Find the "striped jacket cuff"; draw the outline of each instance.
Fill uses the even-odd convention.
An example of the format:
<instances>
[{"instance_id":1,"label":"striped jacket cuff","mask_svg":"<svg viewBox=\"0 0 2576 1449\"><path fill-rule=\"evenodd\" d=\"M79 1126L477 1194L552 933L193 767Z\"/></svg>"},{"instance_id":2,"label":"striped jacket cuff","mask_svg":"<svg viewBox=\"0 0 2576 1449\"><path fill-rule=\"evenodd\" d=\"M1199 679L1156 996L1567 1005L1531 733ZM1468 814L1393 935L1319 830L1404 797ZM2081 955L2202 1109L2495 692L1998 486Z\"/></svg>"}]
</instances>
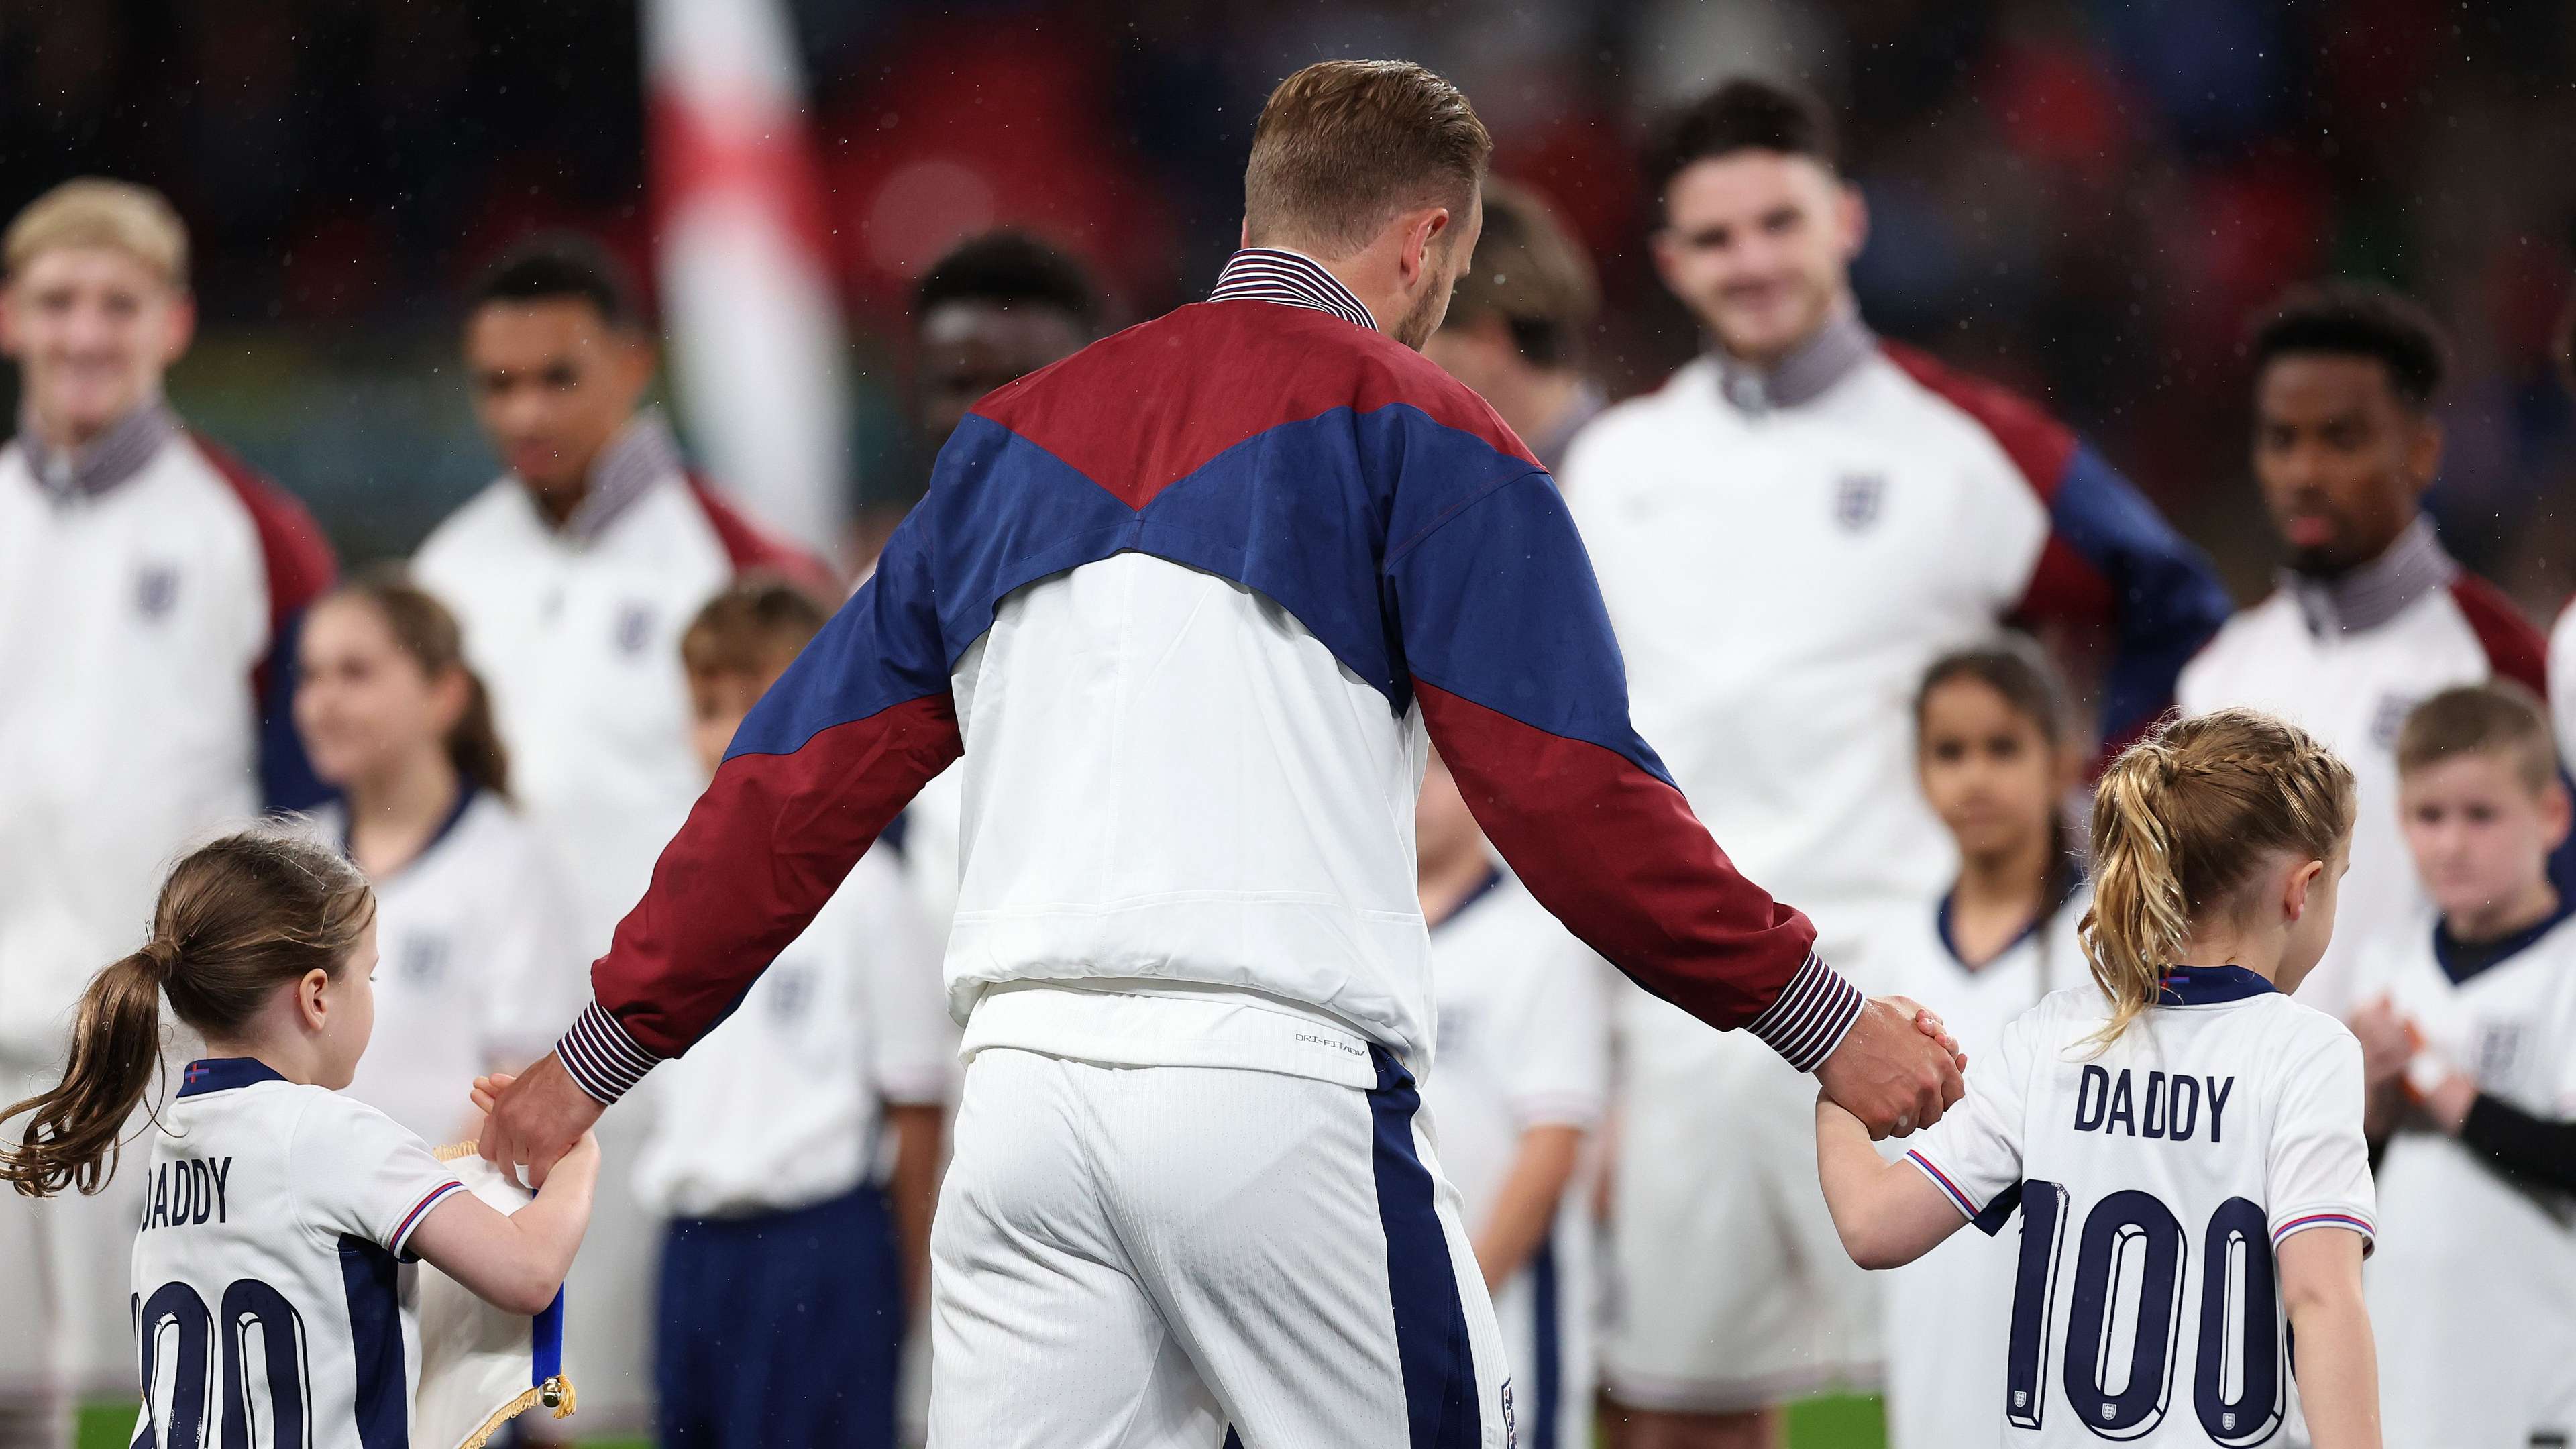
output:
<instances>
[{"instance_id":1,"label":"striped jacket cuff","mask_svg":"<svg viewBox=\"0 0 2576 1449\"><path fill-rule=\"evenodd\" d=\"M1771 1046L1798 1072L1811 1072L1829 1056L1857 1020L1865 1002L1861 992L1812 952L1772 1005L1750 1024L1748 1030Z\"/></svg>"},{"instance_id":2,"label":"striped jacket cuff","mask_svg":"<svg viewBox=\"0 0 2576 1449\"><path fill-rule=\"evenodd\" d=\"M635 1086L648 1071L663 1059L636 1043L613 1014L594 999L556 1044L556 1052L578 1087L604 1105L613 1104Z\"/></svg>"}]
</instances>

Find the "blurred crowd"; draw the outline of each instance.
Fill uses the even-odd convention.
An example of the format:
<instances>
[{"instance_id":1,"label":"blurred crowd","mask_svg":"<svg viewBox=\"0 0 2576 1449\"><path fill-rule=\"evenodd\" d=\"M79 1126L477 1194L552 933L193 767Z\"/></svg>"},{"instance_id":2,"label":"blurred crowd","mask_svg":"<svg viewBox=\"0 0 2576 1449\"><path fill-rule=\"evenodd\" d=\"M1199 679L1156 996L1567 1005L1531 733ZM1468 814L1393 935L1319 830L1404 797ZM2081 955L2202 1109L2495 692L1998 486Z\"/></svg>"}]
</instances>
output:
<instances>
[{"instance_id":1,"label":"blurred crowd","mask_svg":"<svg viewBox=\"0 0 2576 1449\"><path fill-rule=\"evenodd\" d=\"M1614 397L1652 383L1695 347L1692 325L1651 280L1633 155L1650 117L1727 73L1803 78L1836 104L1875 228L1854 280L1875 325L2035 394L2084 431L2216 554L2239 595L2256 592L2269 561L2243 491L2242 341L2249 317L2288 282L2326 272L2383 278L2422 298L2451 325L2459 362L2443 408L2452 448L2433 506L2455 548L2535 611L2549 609L2572 530L2552 491L2576 463L2576 424L2553 381L2549 326L2567 287L2576 181L2557 160L2576 137L2576 15L2540 0L2461 7L2434 0L2175 0L2125 5L2029 0L1637 0L1258 6L1238 3L795 5L840 276L856 327L856 491L869 505L900 506L927 468L903 420L906 291L949 245L996 225L1019 224L1068 249L1107 279L1114 323L1148 317L1203 290L1231 242L1241 159L1259 99L1278 75L1321 55L1406 54L1460 81L1498 137L1497 170L1546 190L1600 265L1605 302L1590 351ZM346 6L319 0L251 0L222 8L32 0L0 15L0 194L24 197L76 170L146 177L166 187L197 229L208 339L177 376L177 399L301 489L351 556L402 553L489 471L450 370L455 294L508 237L550 222L580 226L641 264L652 232L647 119L633 6L582 0L538 7Z\"/></svg>"}]
</instances>

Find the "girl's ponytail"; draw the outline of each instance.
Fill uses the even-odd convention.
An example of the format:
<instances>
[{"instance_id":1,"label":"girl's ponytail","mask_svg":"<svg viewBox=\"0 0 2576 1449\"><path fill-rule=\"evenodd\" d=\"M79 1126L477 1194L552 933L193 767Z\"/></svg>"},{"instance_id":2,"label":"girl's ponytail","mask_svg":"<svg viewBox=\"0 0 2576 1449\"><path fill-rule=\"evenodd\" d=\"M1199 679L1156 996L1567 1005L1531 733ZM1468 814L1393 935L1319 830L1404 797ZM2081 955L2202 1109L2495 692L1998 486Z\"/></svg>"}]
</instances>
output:
<instances>
[{"instance_id":1,"label":"girl's ponytail","mask_svg":"<svg viewBox=\"0 0 2576 1449\"><path fill-rule=\"evenodd\" d=\"M97 972L82 994L65 1074L53 1089L0 1111L0 1121L32 1113L19 1147L0 1147L0 1177L26 1196L45 1197L72 1188L94 1194L113 1171L124 1126L150 1090L161 1048L160 997L170 950L159 940Z\"/></svg>"},{"instance_id":2,"label":"girl's ponytail","mask_svg":"<svg viewBox=\"0 0 2576 1449\"><path fill-rule=\"evenodd\" d=\"M2175 865L2173 838L2165 820L2172 780L2171 759L2159 741L2149 740L2127 750L2107 769L2098 784L2092 834L2093 903L2081 929L2094 979L2112 1005L2113 1014L2097 1039L2107 1045L2158 998L2165 972L2176 962L2190 936L2190 906Z\"/></svg>"},{"instance_id":3,"label":"girl's ponytail","mask_svg":"<svg viewBox=\"0 0 2576 1449\"><path fill-rule=\"evenodd\" d=\"M166 991L176 1017L212 1040L235 1038L283 987L317 969L335 978L374 919L374 898L365 877L336 853L280 833L244 833L216 840L180 860L162 885L155 909L152 938L143 948L98 972L83 992L64 1077L53 1089L0 1111L0 1121L33 1114L16 1147L0 1146L0 1177L26 1196L50 1196L69 1188L94 1194L115 1168L124 1127L151 1088L161 1051L160 1000Z\"/></svg>"},{"instance_id":4,"label":"girl's ponytail","mask_svg":"<svg viewBox=\"0 0 2576 1449\"><path fill-rule=\"evenodd\" d=\"M2346 765L2309 734L2280 720L2248 710L2228 709L2166 725L2123 752L2104 773L2096 787L2091 836L2094 897L2080 930L2094 979L2112 1006L2112 1016L2094 1040L2105 1047L2157 1001L2167 974L2181 961L2198 923L2239 910L2239 896L2267 862L2284 853L2330 861L2348 840L2354 817L2354 781Z\"/></svg>"}]
</instances>

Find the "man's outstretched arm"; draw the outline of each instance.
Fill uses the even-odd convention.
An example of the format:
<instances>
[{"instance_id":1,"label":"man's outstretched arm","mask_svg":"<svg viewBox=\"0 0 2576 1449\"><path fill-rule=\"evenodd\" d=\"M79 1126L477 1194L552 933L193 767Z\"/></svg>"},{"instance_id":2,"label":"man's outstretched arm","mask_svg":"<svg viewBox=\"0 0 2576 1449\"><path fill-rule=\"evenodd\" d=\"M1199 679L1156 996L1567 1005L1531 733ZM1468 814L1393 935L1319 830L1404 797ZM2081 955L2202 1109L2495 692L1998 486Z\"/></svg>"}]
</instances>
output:
<instances>
[{"instance_id":1,"label":"man's outstretched arm","mask_svg":"<svg viewBox=\"0 0 2576 1449\"><path fill-rule=\"evenodd\" d=\"M956 758L961 748L931 585L927 526L918 510L894 532L875 576L843 607L749 714L714 779L657 861L648 891L616 929L609 951L593 967L594 997L549 1055L499 1093L481 1143L486 1158L544 1168L656 1063L685 1050L721 1020L780 951L803 931L875 838L920 788Z\"/></svg>"},{"instance_id":2,"label":"man's outstretched arm","mask_svg":"<svg viewBox=\"0 0 2576 1449\"><path fill-rule=\"evenodd\" d=\"M1579 937L1646 989L1720 1029L1751 1029L1881 1136L1929 1125L1962 1090L1954 1059L1915 1027L1912 1002L1867 1000L1815 953L1812 925L1736 871L1629 723L1624 670L1587 557L1550 477L1534 470L1467 499L1447 500L1412 536L1400 502L1387 567L1409 668L1426 725L1485 831L1537 898Z\"/></svg>"}]
</instances>

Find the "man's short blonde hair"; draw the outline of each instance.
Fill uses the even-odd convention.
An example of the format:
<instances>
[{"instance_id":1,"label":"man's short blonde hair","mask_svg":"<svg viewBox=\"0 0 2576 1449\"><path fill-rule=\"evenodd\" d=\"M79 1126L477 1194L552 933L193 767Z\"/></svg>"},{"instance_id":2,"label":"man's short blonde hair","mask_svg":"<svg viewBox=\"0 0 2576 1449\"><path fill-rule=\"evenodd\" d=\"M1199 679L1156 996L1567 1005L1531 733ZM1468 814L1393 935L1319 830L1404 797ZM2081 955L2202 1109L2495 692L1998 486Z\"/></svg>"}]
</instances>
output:
<instances>
[{"instance_id":1,"label":"man's short blonde hair","mask_svg":"<svg viewBox=\"0 0 2576 1449\"><path fill-rule=\"evenodd\" d=\"M146 265L176 290L187 286L188 241L184 222L160 192L134 183L102 178L80 178L57 185L24 208L0 238L0 270L13 277L40 253L61 248L92 247L120 250Z\"/></svg>"},{"instance_id":2,"label":"man's short blonde hair","mask_svg":"<svg viewBox=\"0 0 2576 1449\"><path fill-rule=\"evenodd\" d=\"M1421 205L1448 205L1462 226L1491 156L1492 140L1463 93L1447 80L1412 62L1336 60L1309 65L1283 81L1271 95L1257 123L1246 174L1245 220L1251 244L1301 246L1330 259L1356 252L1401 211Z\"/></svg>"}]
</instances>

